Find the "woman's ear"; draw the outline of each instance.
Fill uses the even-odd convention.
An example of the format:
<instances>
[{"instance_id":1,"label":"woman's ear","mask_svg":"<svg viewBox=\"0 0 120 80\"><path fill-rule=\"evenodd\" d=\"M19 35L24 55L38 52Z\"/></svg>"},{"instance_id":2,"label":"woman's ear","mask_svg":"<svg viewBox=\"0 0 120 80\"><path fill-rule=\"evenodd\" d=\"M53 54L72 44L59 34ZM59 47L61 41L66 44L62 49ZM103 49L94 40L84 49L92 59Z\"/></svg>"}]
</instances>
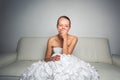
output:
<instances>
[{"instance_id":1,"label":"woman's ear","mask_svg":"<svg viewBox=\"0 0 120 80\"><path fill-rule=\"evenodd\" d=\"M57 30L58 30L58 26L56 25Z\"/></svg>"},{"instance_id":2,"label":"woman's ear","mask_svg":"<svg viewBox=\"0 0 120 80\"><path fill-rule=\"evenodd\" d=\"M58 28L58 26L56 25L57 30Z\"/></svg>"},{"instance_id":3,"label":"woman's ear","mask_svg":"<svg viewBox=\"0 0 120 80\"><path fill-rule=\"evenodd\" d=\"M69 28L70 31L71 27L71 25Z\"/></svg>"}]
</instances>

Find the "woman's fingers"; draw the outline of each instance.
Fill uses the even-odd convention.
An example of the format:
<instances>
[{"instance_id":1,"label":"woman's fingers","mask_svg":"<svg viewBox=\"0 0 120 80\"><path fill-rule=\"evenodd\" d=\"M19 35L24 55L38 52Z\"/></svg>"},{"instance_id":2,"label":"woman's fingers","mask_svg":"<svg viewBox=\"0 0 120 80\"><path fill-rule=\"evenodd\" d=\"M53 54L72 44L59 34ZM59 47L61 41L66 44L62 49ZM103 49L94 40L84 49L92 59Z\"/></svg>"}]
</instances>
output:
<instances>
[{"instance_id":1,"label":"woman's fingers","mask_svg":"<svg viewBox=\"0 0 120 80\"><path fill-rule=\"evenodd\" d=\"M60 55L57 55L53 57L52 60L52 61L56 61L60 60Z\"/></svg>"}]
</instances>

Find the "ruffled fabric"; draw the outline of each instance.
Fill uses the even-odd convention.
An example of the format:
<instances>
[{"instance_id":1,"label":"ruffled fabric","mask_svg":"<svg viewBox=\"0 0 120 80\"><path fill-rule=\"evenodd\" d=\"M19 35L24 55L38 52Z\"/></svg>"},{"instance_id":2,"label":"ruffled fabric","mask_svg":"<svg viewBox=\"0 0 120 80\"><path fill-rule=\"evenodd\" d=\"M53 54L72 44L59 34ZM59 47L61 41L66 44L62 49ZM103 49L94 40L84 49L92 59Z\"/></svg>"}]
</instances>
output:
<instances>
[{"instance_id":1,"label":"ruffled fabric","mask_svg":"<svg viewBox=\"0 0 120 80\"><path fill-rule=\"evenodd\" d=\"M99 75L94 67L90 65L90 64L83 61L72 55L69 55L61 54L57 52L58 53L53 54L53 56L58 55L60 55L60 60L58 61L53 62L53 61L46 62L44 61L39 61L35 63L34 63L24 72L20 78L20 80L99 80Z\"/></svg>"}]
</instances>

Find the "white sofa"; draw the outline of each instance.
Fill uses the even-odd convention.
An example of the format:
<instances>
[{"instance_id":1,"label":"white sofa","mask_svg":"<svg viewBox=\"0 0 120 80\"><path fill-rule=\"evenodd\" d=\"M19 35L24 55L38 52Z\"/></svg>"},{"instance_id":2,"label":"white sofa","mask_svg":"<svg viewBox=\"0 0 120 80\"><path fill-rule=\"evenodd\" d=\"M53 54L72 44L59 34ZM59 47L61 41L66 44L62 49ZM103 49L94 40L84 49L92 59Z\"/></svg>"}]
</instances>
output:
<instances>
[{"instance_id":1,"label":"white sofa","mask_svg":"<svg viewBox=\"0 0 120 80\"><path fill-rule=\"evenodd\" d=\"M100 74L100 80L120 80L120 57L117 55L111 55L109 45L108 39L104 38L98 38L82 37L77 38L79 39L74 51L73 54L74 55L83 60L90 63L92 65L97 69L99 74ZM0 80L18 80L20 75L25 71L27 67L29 67L32 63L37 61L39 60L43 60L45 54L47 43L48 38L46 37L23 37L25 38L21 38L18 43L17 50L15 53L11 53L5 54L0 55Z\"/></svg>"}]
</instances>

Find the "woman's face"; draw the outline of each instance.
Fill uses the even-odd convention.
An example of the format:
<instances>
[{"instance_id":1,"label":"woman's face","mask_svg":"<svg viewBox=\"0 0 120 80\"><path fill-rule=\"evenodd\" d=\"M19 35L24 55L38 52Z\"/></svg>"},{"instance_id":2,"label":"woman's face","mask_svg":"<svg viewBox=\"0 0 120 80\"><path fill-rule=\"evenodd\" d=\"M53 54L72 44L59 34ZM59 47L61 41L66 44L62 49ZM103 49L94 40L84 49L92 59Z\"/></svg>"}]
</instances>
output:
<instances>
[{"instance_id":1,"label":"woman's face","mask_svg":"<svg viewBox=\"0 0 120 80\"><path fill-rule=\"evenodd\" d=\"M63 32L67 34L70 28L70 24L69 20L68 20L65 18L61 18L60 17L59 22L57 26L57 29L60 35L61 34L63 33Z\"/></svg>"}]
</instances>

